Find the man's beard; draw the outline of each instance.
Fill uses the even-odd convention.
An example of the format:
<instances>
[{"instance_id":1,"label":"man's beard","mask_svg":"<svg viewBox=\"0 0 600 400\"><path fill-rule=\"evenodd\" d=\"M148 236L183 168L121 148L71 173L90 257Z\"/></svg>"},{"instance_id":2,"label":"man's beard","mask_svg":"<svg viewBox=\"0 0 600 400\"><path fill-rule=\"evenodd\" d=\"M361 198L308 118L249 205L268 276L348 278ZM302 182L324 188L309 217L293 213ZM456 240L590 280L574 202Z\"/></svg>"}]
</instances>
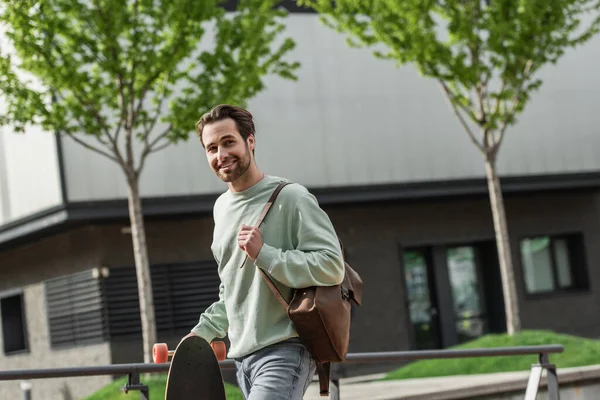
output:
<instances>
[{"instance_id":1,"label":"man's beard","mask_svg":"<svg viewBox=\"0 0 600 400\"><path fill-rule=\"evenodd\" d=\"M234 169L227 173L222 172L220 169L216 171L218 177L225 182L232 182L237 180L247 172L250 167L251 163L251 159L249 149L246 145L246 155L242 158L237 158L235 164Z\"/></svg>"}]
</instances>

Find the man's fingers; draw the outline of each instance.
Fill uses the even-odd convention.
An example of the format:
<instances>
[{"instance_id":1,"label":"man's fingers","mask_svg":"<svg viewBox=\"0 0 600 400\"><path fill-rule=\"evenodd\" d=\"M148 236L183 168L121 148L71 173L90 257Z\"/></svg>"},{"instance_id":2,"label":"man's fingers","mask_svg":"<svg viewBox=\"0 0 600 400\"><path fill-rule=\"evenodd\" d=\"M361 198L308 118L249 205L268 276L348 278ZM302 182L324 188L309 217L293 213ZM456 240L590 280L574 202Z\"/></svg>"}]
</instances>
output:
<instances>
[{"instance_id":1,"label":"man's fingers","mask_svg":"<svg viewBox=\"0 0 600 400\"><path fill-rule=\"evenodd\" d=\"M250 227L248 230L242 229L238 232L238 237L249 237L256 233L256 231L254 228Z\"/></svg>"},{"instance_id":2,"label":"man's fingers","mask_svg":"<svg viewBox=\"0 0 600 400\"><path fill-rule=\"evenodd\" d=\"M251 234L247 233L242 234L241 232L238 236L238 240L248 240L251 236Z\"/></svg>"}]
</instances>

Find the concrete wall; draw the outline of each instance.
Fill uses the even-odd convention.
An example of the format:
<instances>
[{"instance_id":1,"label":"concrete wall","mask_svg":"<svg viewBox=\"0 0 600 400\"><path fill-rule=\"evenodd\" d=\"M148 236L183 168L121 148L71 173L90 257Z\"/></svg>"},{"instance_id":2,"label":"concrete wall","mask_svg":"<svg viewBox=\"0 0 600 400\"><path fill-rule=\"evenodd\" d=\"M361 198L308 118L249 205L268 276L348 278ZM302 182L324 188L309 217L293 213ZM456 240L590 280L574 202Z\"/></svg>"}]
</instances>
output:
<instances>
[{"instance_id":1,"label":"concrete wall","mask_svg":"<svg viewBox=\"0 0 600 400\"><path fill-rule=\"evenodd\" d=\"M46 306L44 300L44 288L42 282L24 286L24 309L28 335L29 351L21 354L7 355L0 351L0 370L15 369L73 367L110 364L110 348L108 343L70 348L60 349L51 349L48 334L48 321L46 317ZM32 399L62 400L78 399L91 393L110 382L110 376L45 379L32 381ZM0 381L0 399L20 399L22 395L18 380L14 381ZM3 348L1 334L0 336L0 348Z\"/></svg>"},{"instance_id":2,"label":"concrete wall","mask_svg":"<svg viewBox=\"0 0 600 400\"><path fill-rule=\"evenodd\" d=\"M36 127L31 127L26 134L14 134L10 128L5 127L0 130L0 226L14 220L24 217L60 204L62 200L56 143L55 136Z\"/></svg>"},{"instance_id":3,"label":"concrete wall","mask_svg":"<svg viewBox=\"0 0 600 400\"><path fill-rule=\"evenodd\" d=\"M286 33L298 42L290 59L302 61L298 82L290 82L274 77L265 78L266 89L249 103L257 122L257 157L262 168L314 187L322 187L483 177L484 171L481 158L454 117L435 82L419 76L413 67L396 68L393 62L376 59L368 49L354 49L347 46L343 36L323 26L315 14L292 14L286 21ZM599 35L583 47L567 51L558 64L546 67L539 73L545 84L532 98L517 126L510 128L500 156L499 168L502 175L524 175L600 170L600 161L595 151L600 145L600 117L595 108L595 94L600 87L600 80L594 72L600 68L600 57L595 50L600 43ZM62 203L55 136L32 126L25 135L17 135L4 127L0 137L0 225ZM143 196L165 196L216 193L225 187L208 168L202 148L192 133L192 139L151 156L142 177L141 189ZM126 187L122 172L115 163L82 147L69 138L62 138L67 198L72 201L126 198ZM207 37L201 45L210 47L211 38Z\"/></svg>"},{"instance_id":4,"label":"concrete wall","mask_svg":"<svg viewBox=\"0 0 600 400\"><path fill-rule=\"evenodd\" d=\"M289 58L302 62L298 82L289 82L273 77L265 78L266 89L249 103L257 124L257 160L263 169L315 187L338 186L482 177L484 173L482 158L458 123L434 81L420 77L413 67L396 68L393 62L376 59L369 50L348 48L343 36L323 26L316 15L292 14L286 21L288 34L296 40L298 46ZM517 125L510 128L500 156L499 168L502 175L526 175L600 170L600 162L595 149L600 148L600 116L596 110L595 94L600 88L600 80L594 72L600 68L600 57L596 50L600 44L600 35L583 47L568 51L558 64L546 67L539 73L545 84L532 97ZM151 156L142 178L141 189L143 196L167 196L212 193L224 187L208 168L202 148L192 132L192 139ZM83 148L67 138L63 140L68 197L73 201L124 198L126 194L125 180L116 164ZM198 110L199 117L206 110Z\"/></svg>"}]
</instances>

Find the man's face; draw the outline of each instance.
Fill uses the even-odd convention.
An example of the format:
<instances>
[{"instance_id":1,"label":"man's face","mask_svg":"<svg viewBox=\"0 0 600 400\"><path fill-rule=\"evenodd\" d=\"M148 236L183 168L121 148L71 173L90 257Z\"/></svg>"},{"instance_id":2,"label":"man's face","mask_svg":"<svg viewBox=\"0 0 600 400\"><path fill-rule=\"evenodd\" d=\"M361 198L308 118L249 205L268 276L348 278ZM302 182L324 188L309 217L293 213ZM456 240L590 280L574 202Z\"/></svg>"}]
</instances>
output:
<instances>
[{"instance_id":1,"label":"man's face","mask_svg":"<svg viewBox=\"0 0 600 400\"><path fill-rule=\"evenodd\" d=\"M234 182L244 175L248 170L252 162L251 152L254 148L254 138L251 134L246 141L243 140L233 119L228 118L223 120L206 125L203 130L202 137L202 141L205 147L208 162L210 166L219 178L226 182Z\"/></svg>"}]
</instances>

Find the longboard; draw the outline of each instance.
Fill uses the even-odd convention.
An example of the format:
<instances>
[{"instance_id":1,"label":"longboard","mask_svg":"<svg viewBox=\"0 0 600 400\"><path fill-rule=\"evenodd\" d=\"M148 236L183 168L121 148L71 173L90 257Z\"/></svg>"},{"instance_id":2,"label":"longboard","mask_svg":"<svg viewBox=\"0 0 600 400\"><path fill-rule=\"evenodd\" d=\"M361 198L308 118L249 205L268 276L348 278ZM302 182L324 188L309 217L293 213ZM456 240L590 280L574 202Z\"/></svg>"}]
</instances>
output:
<instances>
[{"instance_id":1,"label":"longboard","mask_svg":"<svg viewBox=\"0 0 600 400\"><path fill-rule=\"evenodd\" d=\"M168 350L166 343L156 343L153 348L154 363L163 363L168 361L168 357L171 356L171 362L166 383L165 400L188 400L192 399L219 400L226 400L224 383L217 357L224 360L224 346L223 342L217 342L212 345L202 338L197 336L190 336L183 339L178 345L174 351Z\"/></svg>"}]
</instances>

